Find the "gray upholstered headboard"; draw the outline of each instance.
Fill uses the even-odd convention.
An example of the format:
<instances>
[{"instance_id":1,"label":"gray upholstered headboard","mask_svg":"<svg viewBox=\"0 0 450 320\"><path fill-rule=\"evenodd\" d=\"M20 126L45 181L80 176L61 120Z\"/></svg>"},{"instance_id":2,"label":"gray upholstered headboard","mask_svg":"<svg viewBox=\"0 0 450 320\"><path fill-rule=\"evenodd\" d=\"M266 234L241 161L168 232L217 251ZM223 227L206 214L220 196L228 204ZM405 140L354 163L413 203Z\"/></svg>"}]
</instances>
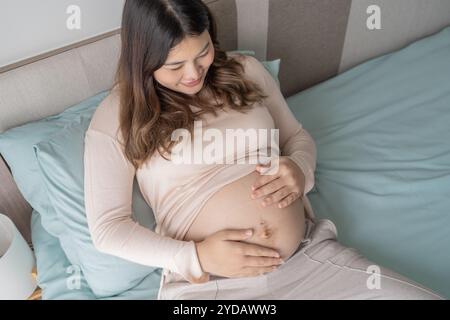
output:
<instances>
[{"instance_id":1,"label":"gray upholstered headboard","mask_svg":"<svg viewBox=\"0 0 450 320\"><path fill-rule=\"evenodd\" d=\"M334 76L366 60L401 48L414 41L438 31L450 24L450 1L445 0L278 0L204 0L212 10L217 19L219 40L224 50L255 50L258 59L270 60L281 58L280 79L282 92L287 97ZM120 37L117 30L10 65L0 67L0 133L10 128L62 112L66 108L100 92L111 88L120 48ZM18 190L7 166L0 157L0 211L11 216L25 237L30 240L29 222L31 209ZM366 11L370 5L377 5L380 10L381 30L369 30L365 22L371 14Z\"/></svg>"}]
</instances>

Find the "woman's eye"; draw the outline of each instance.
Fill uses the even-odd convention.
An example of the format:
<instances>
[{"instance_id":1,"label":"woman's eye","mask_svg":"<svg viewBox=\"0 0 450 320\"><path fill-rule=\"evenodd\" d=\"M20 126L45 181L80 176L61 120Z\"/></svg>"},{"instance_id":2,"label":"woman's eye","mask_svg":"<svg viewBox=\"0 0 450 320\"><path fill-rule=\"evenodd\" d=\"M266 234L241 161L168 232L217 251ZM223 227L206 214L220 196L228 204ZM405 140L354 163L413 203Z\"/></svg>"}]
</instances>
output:
<instances>
[{"instance_id":1,"label":"woman's eye","mask_svg":"<svg viewBox=\"0 0 450 320\"><path fill-rule=\"evenodd\" d=\"M209 51L206 52L206 53L200 56L200 57L204 57L208 55ZM183 67L177 67L179 68L171 69L169 70L176 71L174 70L179 70Z\"/></svg>"}]
</instances>

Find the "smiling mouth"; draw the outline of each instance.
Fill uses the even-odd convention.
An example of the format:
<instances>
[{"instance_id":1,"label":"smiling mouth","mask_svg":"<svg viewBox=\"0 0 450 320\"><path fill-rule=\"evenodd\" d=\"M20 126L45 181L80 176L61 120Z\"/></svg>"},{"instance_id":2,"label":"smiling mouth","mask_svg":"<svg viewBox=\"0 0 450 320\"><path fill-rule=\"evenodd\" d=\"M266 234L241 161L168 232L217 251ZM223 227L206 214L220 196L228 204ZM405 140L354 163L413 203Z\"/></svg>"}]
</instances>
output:
<instances>
[{"instance_id":1,"label":"smiling mouth","mask_svg":"<svg viewBox=\"0 0 450 320\"><path fill-rule=\"evenodd\" d=\"M199 80L196 80L196 81L188 83L187 84L187 85L191 85L195 84L199 82Z\"/></svg>"},{"instance_id":2,"label":"smiling mouth","mask_svg":"<svg viewBox=\"0 0 450 320\"><path fill-rule=\"evenodd\" d=\"M202 75L198 80L190 83L181 83L188 86L192 86L198 84L201 80L203 77Z\"/></svg>"}]
</instances>

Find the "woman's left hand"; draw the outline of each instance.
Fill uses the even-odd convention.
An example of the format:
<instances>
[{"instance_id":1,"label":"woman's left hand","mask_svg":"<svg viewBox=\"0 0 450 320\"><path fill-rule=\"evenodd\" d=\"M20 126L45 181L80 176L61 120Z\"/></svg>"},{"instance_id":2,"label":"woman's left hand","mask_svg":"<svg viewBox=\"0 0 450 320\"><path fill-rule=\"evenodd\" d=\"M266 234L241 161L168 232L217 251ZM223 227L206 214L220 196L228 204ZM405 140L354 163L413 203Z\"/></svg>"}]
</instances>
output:
<instances>
[{"instance_id":1,"label":"woman's left hand","mask_svg":"<svg viewBox=\"0 0 450 320\"><path fill-rule=\"evenodd\" d=\"M261 174L252 185L252 199L264 198L262 204L265 207L277 202L280 209L288 206L296 200L303 194L305 186L305 175L295 162L293 162L288 156L279 156L277 162L278 160L278 171L276 171L276 164L271 170L271 161L267 164L256 164L256 170Z\"/></svg>"}]
</instances>

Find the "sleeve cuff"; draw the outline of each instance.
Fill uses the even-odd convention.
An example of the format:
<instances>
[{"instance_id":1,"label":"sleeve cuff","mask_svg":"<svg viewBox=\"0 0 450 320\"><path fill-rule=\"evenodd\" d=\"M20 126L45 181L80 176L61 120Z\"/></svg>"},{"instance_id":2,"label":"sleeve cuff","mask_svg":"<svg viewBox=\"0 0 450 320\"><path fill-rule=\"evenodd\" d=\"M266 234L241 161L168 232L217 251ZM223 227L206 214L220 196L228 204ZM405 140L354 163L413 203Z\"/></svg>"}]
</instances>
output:
<instances>
[{"instance_id":1,"label":"sleeve cuff","mask_svg":"<svg viewBox=\"0 0 450 320\"><path fill-rule=\"evenodd\" d=\"M209 281L209 273L204 272L202 269L199 261L195 243L194 241L186 241L182 249L178 252L174 258L174 263L176 268L176 272L184 278L191 283L203 283Z\"/></svg>"},{"instance_id":2,"label":"sleeve cuff","mask_svg":"<svg viewBox=\"0 0 450 320\"><path fill-rule=\"evenodd\" d=\"M286 156L289 158L295 163L296 163L303 173L305 177L305 184L304 191L302 195L303 196L304 196L313 189L315 182L314 172L306 162L307 161L304 161L299 153L295 153L291 155Z\"/></svg>"}]
</instances>

